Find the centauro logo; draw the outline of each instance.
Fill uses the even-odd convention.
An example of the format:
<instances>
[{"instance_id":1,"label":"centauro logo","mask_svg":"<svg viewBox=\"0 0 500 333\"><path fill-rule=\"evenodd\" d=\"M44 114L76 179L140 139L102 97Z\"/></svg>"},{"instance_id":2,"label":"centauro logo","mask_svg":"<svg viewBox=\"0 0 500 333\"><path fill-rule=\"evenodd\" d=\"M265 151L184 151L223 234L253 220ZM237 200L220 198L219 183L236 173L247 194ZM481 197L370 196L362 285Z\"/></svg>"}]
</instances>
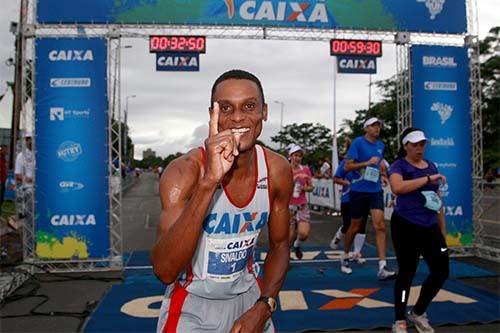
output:
<instances>
[{"instance_id":1,"label":"centauro logo","mask_svg":"<svg viewBox=\"0 0 500 333\"><path fill-rule=\"evenodd\" d=\"M208 234L236 234L256 231L261 229L267 224L269 213L267 212L242 212L244 213L234 214L226 213L220 214L214 213L207 216L204 221L203 228Z\"/></svg>"},{"instance_id":2,"label":"centauro logo","mask_svg":"<svg viewBox=\"0 0 500 333\"><path fill-rule=\"evenodd\" d=\"M270 1L245 1L237 8L235 9L234 0L224 0L227 7L229 18L233 18L236 11L243 20L260 20L296 22L317 22L328 23L328 19L327 10L324 2L300 1L302 2L288 1L280 1L276 2Z\"/></svg>"}]
</instances>

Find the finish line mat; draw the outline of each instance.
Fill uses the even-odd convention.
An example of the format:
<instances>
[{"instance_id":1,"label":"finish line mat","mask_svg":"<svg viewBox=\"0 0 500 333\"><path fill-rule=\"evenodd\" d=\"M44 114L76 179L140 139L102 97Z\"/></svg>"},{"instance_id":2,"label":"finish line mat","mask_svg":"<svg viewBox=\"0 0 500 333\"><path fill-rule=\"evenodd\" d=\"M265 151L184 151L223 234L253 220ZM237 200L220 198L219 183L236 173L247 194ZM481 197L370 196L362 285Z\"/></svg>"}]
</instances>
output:
<instances>
[{"instance_id":1,"label":"finish line mat","mask_svg":"<svg viewBox=\"0 0 500 333\"><path fill-rule=\"evenodd\" d=\"M339 262L301 262L291 264L286 280L278 299L278 310L272 317L278 332L299 332L311 330L368 329L380 327L391 327L393 320L393 281L376 281L377 260L361 265L353 264L353 275L347 276L339 273ZM84 331L88 333L105 332L154 332L165 287L154 276L150 268L143 266L131 266L126 269L126 279L123 284L112 286L86 324ZM499 299L497 295L475 289L455 280L449 279L428 309L429 318L433 325L477 323L486 323L499 320ZM415 303L421 284L427 275L425 263L421 262L417 275L414 280L409 302L410 307ZM492 276L497 274L463 263L452 261L451 270L456 266L465 271L465 276ZM137 254L136 258L147 258Z\"/></svg>"}]
</instances>

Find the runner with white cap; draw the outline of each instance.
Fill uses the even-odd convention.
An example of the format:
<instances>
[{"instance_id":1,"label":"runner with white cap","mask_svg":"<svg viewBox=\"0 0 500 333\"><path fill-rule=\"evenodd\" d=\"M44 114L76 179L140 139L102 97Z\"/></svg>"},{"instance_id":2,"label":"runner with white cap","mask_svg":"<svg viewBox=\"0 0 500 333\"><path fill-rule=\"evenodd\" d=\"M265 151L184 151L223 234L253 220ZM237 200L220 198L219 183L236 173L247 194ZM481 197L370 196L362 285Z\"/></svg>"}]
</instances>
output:
<instances>
[{"instance_id":1,"label":"runner with white cap","mask_svg":"<svg viewBox=\"0 0 500 333\"><path fill-rule=\"evenodd\" d=\"M387 267L386 256L386 234L383 209L384 211L383 193L380 181L387 182L385 171L385 166L382 162L384 150L384 145L379 139L381 127L381 122L377 117L372 117L365 121L364 126L365 134L354 139L349 149L344 168L347 171L355 171L356 175L353 179L350 185L351 219L351 224L344 238L344 252L341 257L341 271L346 274L351 274L352 270L348 261L350 249L356 233L358 232L361 225L363 216L368 209L371 215L376 235L376 242L379 259L379 267L377 275L380 280L390 279L395 277L395 273Z\"/></svg>"},{"instance_id":2,"label":"runner with white cap","mask_svg":"<svg viewBox=\"0 0 500 333\"><path fill-rule=\"evenodd\" d=\"M308 238L310 231L310 212L307 205L307 201L306 192L311 192L313 188L311 179L312 177L311 173L308 167L301 164L303 156L303 149L297 144L291 146L288 153L290 162L292 167L294 190L289 204L290 216L291 214L289 235L290 243L293 247L297 259L302 259L303 255L301 248L301 243Z\"/></svg>"},{"instance_id":3,"label":"runner with white cap","mask_svg":"<svg viewBox=\"0 0 500 333\"><path fill-rule=\"evenodd\" d=\"M393 333L407 333L406 318L415 324L416 329L421 333L433 333L434 331L429 324L425 310L436 295L449 275L449 264L448 251L446 243L446 228L443 207L438 189L440 184L446 184L446 177L439 174L436 165L430 161L423 158L427 139L423 131L415 128L407 128L401 135L399 158L391 166L390 182L393 193L397 195L396 203L391 219L391 232L399 268L399 272L394 287L395 322L393 326ZM425 259L430 273L423 284L417 301L412 310L406 315L406 308L412 283L418 264L421 255Z\"/></svg>"}]
</instances>

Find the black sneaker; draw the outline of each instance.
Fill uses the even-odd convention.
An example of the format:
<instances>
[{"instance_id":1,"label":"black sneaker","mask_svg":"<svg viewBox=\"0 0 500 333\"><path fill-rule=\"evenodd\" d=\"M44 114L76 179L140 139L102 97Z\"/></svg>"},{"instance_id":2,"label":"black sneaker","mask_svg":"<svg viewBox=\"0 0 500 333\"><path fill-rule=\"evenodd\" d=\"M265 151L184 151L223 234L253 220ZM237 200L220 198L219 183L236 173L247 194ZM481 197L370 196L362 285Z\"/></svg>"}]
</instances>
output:
<instances>
[{"instance_id":1,"label":"black sneaker","mask_svg":"<svg viewBox=\"0 0 500 333\"><path fill-rule=\"evenodd\" d=\"M297 259L301 260L303 257L303 253L300 247L294 247L295 257L296 255Z\"/></svg>"}]
</instances>

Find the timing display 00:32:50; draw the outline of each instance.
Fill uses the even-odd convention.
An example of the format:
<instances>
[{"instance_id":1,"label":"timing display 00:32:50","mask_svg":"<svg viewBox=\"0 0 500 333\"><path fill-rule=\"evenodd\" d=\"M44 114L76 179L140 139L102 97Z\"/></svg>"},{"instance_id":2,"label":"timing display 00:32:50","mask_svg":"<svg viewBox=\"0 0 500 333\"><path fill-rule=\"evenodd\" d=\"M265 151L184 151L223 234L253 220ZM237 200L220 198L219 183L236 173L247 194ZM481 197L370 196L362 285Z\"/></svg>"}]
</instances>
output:
<instances>
[{"instance_id":1,"label":"timing display 00:32:50","mask_svg":"<svg viewBox=\"0 0 500 333\"><path fill-rule=\"evenodd\" d=\"M200 36L169 35L155 35L149 37L149 49L150 53L165 52L186 52L205 53L206 49L206 36Z\"/></svg>"},{"instance_id":2,"label":"timing display 00:32:50","mask_svg":"<svg viewBox=\"0 0 500 333\"><path fill-rule=\"evenodd\" d=\"M364 40L338 39L330 39L330 53L332 56L343 55L354 55L365 56L382 57L382 41Z\"/></svg>"}]
</instances>

